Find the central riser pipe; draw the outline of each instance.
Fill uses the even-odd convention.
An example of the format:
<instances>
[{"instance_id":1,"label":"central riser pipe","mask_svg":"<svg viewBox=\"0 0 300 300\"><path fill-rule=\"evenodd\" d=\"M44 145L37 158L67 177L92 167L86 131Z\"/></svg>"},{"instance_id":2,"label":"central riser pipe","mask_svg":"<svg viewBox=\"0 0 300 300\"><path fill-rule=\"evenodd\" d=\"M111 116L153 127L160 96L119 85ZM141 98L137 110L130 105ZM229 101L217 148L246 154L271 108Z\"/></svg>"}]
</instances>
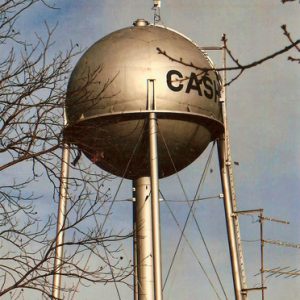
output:
<instances>
[{"instance_id":1,"label":"central riser pipe","mask_svg":"<svg viewBox=\"0 0 300 300\"><path fill-rule=\"evenodd\" d=\"M157 122L156 115L153 111L149 115L149 137L150 159L151 188L152 219L153 233L153 250L154 280L155 300L163 300L162 287L162 277L161 254L161 249L160 226L160 209L159 196L158 163L157 140ZM155 110L155 104L154 107Z\"/></svg>"},{"instance_id":2,"label":"central riser pipe","mask_svg":"<svg viewBox=\"0 0 300 300\"><path fill-rule=\"evenodd\" d=\"M135 283L137 285L138 297L136 300L154 300L154 284L153 261L152 227L151 189L151 182L150 177L141 177L133 182L135 193L134 214L135 212L135 230L134 234L135 238L135 245L136 267L135 269L137 273Z\"/></svg>"}]
</instances>

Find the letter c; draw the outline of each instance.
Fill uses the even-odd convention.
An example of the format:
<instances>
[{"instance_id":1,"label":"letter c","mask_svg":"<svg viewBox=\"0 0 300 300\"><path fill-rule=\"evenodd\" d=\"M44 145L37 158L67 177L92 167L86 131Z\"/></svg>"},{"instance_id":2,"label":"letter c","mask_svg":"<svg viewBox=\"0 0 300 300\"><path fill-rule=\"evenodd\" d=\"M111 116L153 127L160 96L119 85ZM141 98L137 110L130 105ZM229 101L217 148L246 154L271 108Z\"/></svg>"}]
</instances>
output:
<instances>
[{"instance_id":1,"label":"letter c","mask_svg":"<svg viewBox=\"0 0 300 300\"><path fill-rule=\"evenodd\" d=\"M167 84L169 88L173 91L178 92L182 90L183 88L183 84L179 83L178 85L174 85L177 81L178 78L182 80L183 76L179 71L175 70L170 70L167 74ZM173 74L178 76L179 77L175 79L172 79Z\"/></svg>"}]
</instances>

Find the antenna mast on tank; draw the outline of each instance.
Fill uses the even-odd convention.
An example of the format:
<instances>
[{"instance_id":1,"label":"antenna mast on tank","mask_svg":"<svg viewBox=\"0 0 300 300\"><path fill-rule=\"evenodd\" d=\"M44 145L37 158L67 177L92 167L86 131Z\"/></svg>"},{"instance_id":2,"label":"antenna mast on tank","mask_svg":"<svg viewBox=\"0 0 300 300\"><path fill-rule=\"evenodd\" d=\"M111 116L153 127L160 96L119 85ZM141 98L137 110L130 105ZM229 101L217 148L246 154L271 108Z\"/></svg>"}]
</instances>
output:
<instances>
[{"instance_id":1,"label":"antenna mast on tank","mask_svg":"<svg viewBox=\"0 0 300 300\"><path fill-rule=\"evenodd\" d=\"M161 20L160 12L161 4L161 0L153 0L153 8L152 8L154 11L154 26L157 22L158 24Z\"/></svg>"}]
</instances>

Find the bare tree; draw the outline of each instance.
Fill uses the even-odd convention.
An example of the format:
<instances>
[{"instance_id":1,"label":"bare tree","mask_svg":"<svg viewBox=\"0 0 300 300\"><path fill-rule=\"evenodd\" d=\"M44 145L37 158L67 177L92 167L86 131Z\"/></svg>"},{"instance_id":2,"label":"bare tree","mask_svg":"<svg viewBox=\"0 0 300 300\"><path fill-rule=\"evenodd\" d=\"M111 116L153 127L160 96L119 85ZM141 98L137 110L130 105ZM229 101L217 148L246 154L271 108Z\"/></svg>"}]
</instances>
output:
<instances>
[{"instance_id":1,"label":"bare tree","mask_svg":"<svg viewBox=\"0 0 300 300\"><path fill-rule=\"evenodd\" d=\"M43 36L36 35L36 40L33 44L23 39L21 34L16 28L17 21L24 11L39 3L53 8L51 4L38 0L6 0L0 6L0 45L2 54L0 64L0 130L1 134L0 155L0 169L5 179L0 188L0 297L9 293L12 299L18 299L26 289L31 289L47 300L51 298L52 280L53 274L58 271L53 269L55 252L56 228L56 215L52 210L40 217L37 205L42 201L54 201L58 198L63 126L63 105L65 97L66 80L70 71L70 62L79 51L78 46L70 44L69 49L55 54L51 54L55 29L45 24L47 34ZM110 207L111 196L104 183L111 178L97 174L89 167L77 169L76 162L71 166L70 189L68 196L68 206L64 228L65 241L63 245L65 254L62 263L63 268L62 276L67 278L63 287L64 298L75 293L79 283L96 282L112 282L121 281L127 284L125 279L132 273L130 263L123 262L119 254L119 241L128 238L131 234L103 230ZM50 182L53 192L50 196L42 197L30 192L35 182L46 179ZM12 170L19 170L20 176L10 182L6 174ZM76 157L76 148L71 154ZM90 260L95 267L91 267Z\"/></svg>"},{"instance_id":2,"label":"bare tree","mask_svg":"<svg viewBox=\"0 0 300 300\"><path fill-rule=\"evenodd\" d=\"M0 169L4 177L11 170L25 170L19 177L9 182L9 178L4 181L0 187L0 296L10 294L12 299L18 299L26 289L35 290L37 294L46 299L51 298L52 275L59 270L53 270L55 250L56 229L56 214L51 211L39 217L37 206L41 197L31 192L33 184L40 180L46 178L53 190L52 196L42 200L56 202L58 195L61 157L63 120L63 105L65 98L66 81L70 71L70 62L79 51L77 45L70 45L69 49L53 55L51 52L55 29L45 24L47 34L43 37L36 34L36 41L32 44L22 38L16 27L18 18L35 4L41 3L52 9L52 4L41 0L5 0L0 5L0 47L1 51L0 68L0 131L1 135L0 154ZM89 167L76 167L79 156L76 149L72 149L73 160L68 199L69 203L64 226L65 240L64 244L65 254L62 263L63 268L62 276L67 279L63 287L64 299L68 296L72 298L78 287L78 283L113 282L117 281L129 285L127 278L131 275L132 269L130 262L123 262L120 253L119 242L131 236L131 234L103 230L111 207L111 196L104 183L112 178L97 174ZM294 40L288 31L287 26L282 25L283 32L288 41L287 46L257 61L242 65L233 54L224 39L225 48L234 64L226 69L238 72L228 84L235 80L246 70L293 49L299 52L299 40ZM159 53L172 60L199 70L199 75L209 72L179 58L172 57L172 53L165 53L163 49L156 49ZM290 61L299 63L299 58L288 56ZM292 0L282 0L283 4Z\"/></svg>"}]
</instances>

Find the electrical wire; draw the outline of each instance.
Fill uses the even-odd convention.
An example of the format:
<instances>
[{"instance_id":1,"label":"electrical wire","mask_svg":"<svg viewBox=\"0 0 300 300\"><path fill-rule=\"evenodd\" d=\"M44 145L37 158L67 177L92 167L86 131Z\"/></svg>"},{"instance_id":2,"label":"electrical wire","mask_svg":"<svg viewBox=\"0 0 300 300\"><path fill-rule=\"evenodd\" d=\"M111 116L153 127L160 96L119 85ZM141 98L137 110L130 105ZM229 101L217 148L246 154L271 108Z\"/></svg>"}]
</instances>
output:
<instances>
[{"instance_id":1,"label":"electrical wire","mask_svg":"<svg viewBox=\"0 0 300 300\"><path fill-rule=\"evenodd\" d=\"M177 226L182 234L189 247L193 254L199 265L206 277L215 293L218 299L222 300L221 299L216 289L208 275L203 265L198 257L189 240L185 234L184 235L183 231L180 226L179 222L176 217L170 206L166 200L166 205ZM160 194L164 200L164 196L160 190Z\"/></svg>"},{"instance_id":2,"label":"electrical wire","mask_svg":"<svg viewBox=\"0 0 300 300\"><path fill-rule=\"evenodd\" d=\"M142 139L145 129L146 123L144 123L141 133L137 142L128 161L124 171L120 182L118 186L114 196L108 209L108 211L105 216L104 220L101 225L100 230L100 232L103 232L103 229L107 221L111 211L121 187L128 169L130 164L137 149ZM119 299L120 300L121 300L120 292L119 291L111 266L110 262L108 261L110 269L111 269L111 274L113 278L114 283ZM75 293L81 281L81 277L78 281L73 293L71 300L73 300L75 295ZM85 265L86 268L88 264L91 257L92 251L91 251ZM109 260L106 247L103 243L103 247L107 258ZM96 218L94 217L97 225L98 227L98 222ZM96 247L95 245L94 248Z\"/></svg>"},{"instance_id":3,"label":"electrical wire","mask_svg":"<svg viewBox=\"0 0 300 300\"><path fill-rule=\"evenodd\" d=\"M187 201L191 202L195 201L195 202L207 200L216 199L221 199L220 195L215 195L217 196L211 196L199 198L197 198L194 200L189 199L187 200L175 200L165 199L163 200L172 203L180 204L181 203L185 203L185 205ZM124 203L129 202L131 203L133 201L132 198L129 198L125 199L121 199L115 200L115 202L119 202ZM111 202L111 200L107 200L106 202Z\"/></svg>"},{"instance_id":4,"label":"electrical wire","mask_svg":"<svg viewBox=\"0 0 300 300\"><path fill-rule=\"evenodd\" d=\"M220 199L222 198L218 195L219 196L211 196L207 197L197 198L193 200L190 199L186 200L163 200L171 203L181 204L179 203L185 203L186 205L187 201L190 202L195 202L207 200L216 199Z\"/></svg>"},{"instance_id":5,"label":"electrical wire","mask_svg":"<svg viewBox=\"0 0 300 300\"><path fill-rule=\"evenodd\" d=\"M107 248L103 242L102 241L102 246L104 250L106 258L106 259L108 263L113 280L114 285L118 296L118 299L121 300L121 297L119 289L117 285L112 267L112 265L108 256L107 249ZM86 269L93 252L94 251L96 250L99 256L99 252L96 246L97 245L93 245L93 251L90 251L88 258L85 264L84 269ZM93 214L97 227L99 227L99 224L97 219L95 215L96 215L96 212L95 212L90 199L89 200ZM80 278L77 283L71 298L71 300L73 300L76 292L81 281L81 278Z\"/></svg>"},{"instance_id":6,"label":"electrical wire","mask_svg":"<svg viewBox=\"0 0 300 300\"><path fill-rule=\"evenodd\" d=\"M102 224L102 228L101 228L102 230L106 222L114 204L116 200L118 194L120 190L122 184L124 180L130 164L139 145L145 132L146 123L145 121L140 135L137 142L134 147L131 155L123 172L120 183L119 184L114 197L109 208L104 220Z\"/></svg>"},{"instance_id":7,"label":"electrical wire","mask_svg":"<svg viewBox=\"0 0 300 300\"><path fill-rule=\"evenodd\" d=\"M163 290L165 287L175 260L177 253L183 237L184 232L187 226L189 218L192 213L193 207L195 202L190 203L188 202L189 208L190 206L189 211L184 224L179 240L175 249L175 251L172 258L171 263L168 270L163 286ZM170 154L169 148L168 147L162 134L162 138L170 158L173 165L173 167L175 171L180 184L186 199L188 199L187 195L181 180L180 176L179 176L173 160ZM203 182L204 180L205 170L204 170L201 177L200 182ZM198 193L199 185L198 187L197 191Z\"/></svg>"},{"instance_id":8,"label":"electrical wire","mask_svg":"<svg viewBox=\"0 0 300 300\"><path fill-rule=\"evenodd\" d=\"M192 214L193 218L195 222L199 233L203 242L211 263L220 285L223 293L226 299L228 298L223 285L220 278L208 247L201 230L198 222L193 211L193 206L194 208L195 201L192 202L192 204L188 201L187 202L190 208L180 236L180 238L176 247L170 266L168 270L166 278L163 287L164 288L166 284L170 274L173 265L181 242L183 237L184 232L191 214ZM200 189L205 180L212 157L213 151L215 145L215 141L214 141L207 160L204 170L200 179L194 199L196 199L199 194ZM177 177L181 186L183 192L187 201L188 199L187 195L180 177L177 171L177 169L173 160L167 144L163 135L161 131L160 132L161 136L172 164Z\"/></svg>"},{"instance_id":9,"label":"electrical wire","mask_svg":"<svg viewBox=\"0 0 300 300\"><path fill-rule=\"evenodd\" d=\"M194 213L194 211L192 211L192 215L199 233L206 250L215 273L217 277L219 283L221 287L223 293L226 299L228 299L227 295L224 288L214 262L211 255L210 251L206 242L203 234L198 221ZM209 166L211 162L213 152L215 145L215 141L214 141L206 164L204 169L203 176L203 181L201 177L201 179L198 185L197 190L195 194L195 198L193 199L196 199L200 197L200 194L199 196L201 185L203 184L207 174Z\"/></svg>"},{"instance_id":10,"label":"electrical wire","mask_svg":"<svg viewBox=\"0 0 300 300\"><path fill-rule=\"evenodd\" d=\"M221 281L220 277L217 270L212 258L211 254L208 247L203 235L202 230L201 232L200 226L196 218L194 217L195 223L204 245L207 253L209 257L211 263L217 277L218 281L220 285L224 295L227 300L228 298L223 285ZM194 216L194 212L193 215Z\"/></svg>"}]
</instances>

